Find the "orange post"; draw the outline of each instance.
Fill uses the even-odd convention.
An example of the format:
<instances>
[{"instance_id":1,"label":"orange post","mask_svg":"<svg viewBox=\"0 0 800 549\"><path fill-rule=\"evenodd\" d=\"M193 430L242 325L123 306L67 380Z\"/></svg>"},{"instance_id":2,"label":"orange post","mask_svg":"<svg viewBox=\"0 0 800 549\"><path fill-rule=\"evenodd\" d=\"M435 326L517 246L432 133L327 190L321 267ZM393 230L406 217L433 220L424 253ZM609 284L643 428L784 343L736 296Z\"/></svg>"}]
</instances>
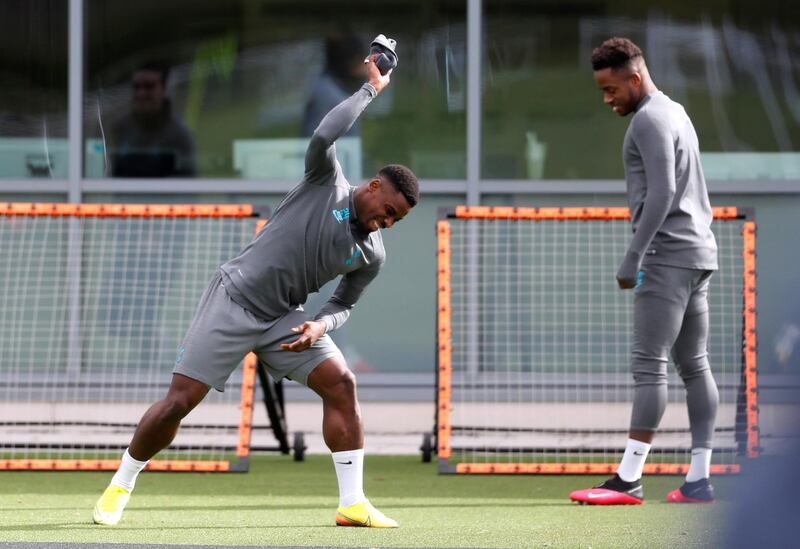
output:
<instances>
[{"instance_id":1,"label":"orange post","mask_svg":"<svg viewBox=\"0 0 800 549\"><path fill-rule=\"evenodd\" d=\"M469 219L550 220L625 220L630 218L629 209L624 207L524 207L486 206L456 206L455 217ZM712 212L715 219L735 219L740 215L736 207L713 207Z\"/></svg>"},{"instance_id":2,"label":"orange post","mask_svg":"<svg viewBox=\"0 0 800 549\"><path fill-rule=\"evenodd\" d=\"M456 473L461 474L533 474L546 475L550 474L557 475L561 474L578 475L582 474L597 475L606 475L615 473L619 464L603 463L469 463L456 464ZM686 474L690 467L685 464L646 464L644 468L644 474L669 474L673 475ZM740 472L740 465L711 465L711 474L736 474Z\"/></svg>"},{"instance_id":3,"label":"orange post","mask_svg":"<svg viewBox=\"0 0 800 549\"><path fill-rule=\"evenodd\" d=\"M437 261L438 272L437 277L437 286L438 374L438 430L437 437L438 447L437 451L440 458L447 459L451 456L450 438L451 428L450 422L451 400L452 349L451 339L452 333L451 329L450 272L451 255L450 244L450 224L446 221L438 221L437 226L437 242L438 246Z\"/></svg>"},{"instance_id":4,"label":"orange post","mask_svg":"<svg viewBox=\"0 0 800 549\"><path fill-rule=\"evenodd\" d=\"M237 448L237 457L241 458L248 457L249 453L252 430L253 406L257 361L257 356L253 353L248 353L245 358L243 364L243 370L240 407L241 411L241 416L239 428L239 442Z\"/></svg>"},{"instance_id":5,"label":"orange post","mask_svg":"<svg viewBox=\"0 0 800 549\"><path fill-rule=\"evenodd\" d=\"M743 337L745 380L745 394L747 437L747 455L751 458L758 457L760 453L758 422L757 353L756 310L756 254L755 250L756 230L755 223L751 221L746 221L743 227L744 289Z\"/></svg>"},{"instance_id":6,"label":"orange post","mask_svg":"<svg viewBox=\"0 0 800 549\"><path fill-rule=\"evenodd\" d=\"M0 470L30 470L91 471L113 471L119 468L120 460L103 460L81 459L74 460L64 459L14 459L0 460ZM226 461L171 460L153 460L148 464L147 469L157 471L193 471L216 472L226 471L230 469L230 464Z\"/></svg>"},{"instance_id":7,"label":"orange post","mask_svg":"<svg viewBox=\"0 0 800 549\"><path fill-rule=\"evenodd\" d=\"M0 215L4 216L87 217L216 217L241 218L253 216L253 207L248 204L234 205L192 204L182 205L160 204L79 204L41 203L16 203L0 202Z\"/></svg>"}]
</instances>

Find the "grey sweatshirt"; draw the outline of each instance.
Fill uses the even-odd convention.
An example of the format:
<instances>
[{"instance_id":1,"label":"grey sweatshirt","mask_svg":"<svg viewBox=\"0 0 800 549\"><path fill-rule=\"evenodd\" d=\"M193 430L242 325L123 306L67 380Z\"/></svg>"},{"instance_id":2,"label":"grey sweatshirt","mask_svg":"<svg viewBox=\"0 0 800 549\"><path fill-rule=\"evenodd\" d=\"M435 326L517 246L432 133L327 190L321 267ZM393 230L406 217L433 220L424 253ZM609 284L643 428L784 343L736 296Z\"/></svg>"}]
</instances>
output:
<instances>
[{"instance_id":1,"label":"grey sweatshirt","mask_svg":"<svg viewBox=\"0 0 800 549\"><path fill-rule=\"evenodd\" d=\"M328 331L338 328L346 321L352 308L369 284L377 275L385 260L385 251L380 232L365 233L356 223L357 215L353 198L354 189L345 178L335 153L335 141L347 131L376 95L373 87L366 83L361 89L330 111L313 134L306 153L304 178L283 200L265 227L241 254L220 267L227 277L226 288L232 300L259 316L268 320L276 319L305 302L309 294L318 291L321 286L340 275L344 275L333 295L315 318L324 322Z\"/></svg>"},{"instance_id":2,"label":"grey sweatshirt","mask_svg":"<svg viewBox=\"0 0 800 549\"><path fill-rule=\"evenodd\" d=\"M692 269L717 270L717 246L711 229L712 215L706 184L701 166L698 139L690 119L681 105L673 101L658 90L643 99L637 108L626 133L623 146L623 156L629 204L634 235L617 275L620 279L633 281L643 264L657 264Z\"/></svg>"}]
</instances>

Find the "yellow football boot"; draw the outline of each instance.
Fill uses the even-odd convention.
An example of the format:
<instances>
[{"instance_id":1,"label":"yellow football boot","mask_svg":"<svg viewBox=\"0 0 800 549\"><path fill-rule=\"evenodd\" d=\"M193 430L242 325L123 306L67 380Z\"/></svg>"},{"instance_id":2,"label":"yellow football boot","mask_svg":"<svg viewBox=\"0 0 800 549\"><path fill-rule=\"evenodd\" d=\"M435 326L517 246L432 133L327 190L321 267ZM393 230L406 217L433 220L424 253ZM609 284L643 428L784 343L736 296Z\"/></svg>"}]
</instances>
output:
<instances>
[{"instance_id":1,"label":"yellow football boot","mask_svg":"<svg viewBox=\"0 0 800 549\"><path fill-rule=\"evenodd\" d=\"M380 528L395 528L400 525L394 520L387 517L373 506L367 499L363 501L346 507L338 507L335 520L338 526L350 526Z\"/></svg>"},{"instance_id":2,"label":"yellow football boot","mask_svg":"<svg viewBox=\"0 0 800 549\"><path fill-rule=\"evenodd\" d=\"M117 524L120 520L124 509L130 498L131 492L119 486L113 485L109 485L96 503L93 514L93 519L96 524L112 526Z\"/></svg>"}]
</instances>

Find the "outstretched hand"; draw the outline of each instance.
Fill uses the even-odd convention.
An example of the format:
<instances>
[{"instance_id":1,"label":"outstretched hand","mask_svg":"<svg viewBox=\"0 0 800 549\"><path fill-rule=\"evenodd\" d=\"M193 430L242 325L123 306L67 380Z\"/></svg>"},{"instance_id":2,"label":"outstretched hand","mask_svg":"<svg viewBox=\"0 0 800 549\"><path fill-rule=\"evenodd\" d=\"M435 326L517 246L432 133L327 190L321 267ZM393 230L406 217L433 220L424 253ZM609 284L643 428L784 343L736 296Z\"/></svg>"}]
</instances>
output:
<instances>
[{"instance_id":1,"label":"outstretched hand","mask_svg":"<svg viewBox=\"0 0 800 549\"><path fill-rule=\"evenodd\" d=\"M378 94L390 83L390 76L393 69L389 70L385 75L382 75L375 61L380 54L372 54L365 59L369 84L371 84Z\"/></svg>"},{"instance_id":2,"label":"outstretched hand","mask_svg":"<svg viewBox=\"0 0 800 549\"><path fill-rule=\"evenodd\" d=\"M297 339L290 343L280 345L281 350L285 350L295 352L300 352L305 350L312 346L320 337L325 334L326 328L326 324L321 321L315 321L307 321L302 324L291 329L293 332L303 334Z\"/></svg>"}]
</instances>

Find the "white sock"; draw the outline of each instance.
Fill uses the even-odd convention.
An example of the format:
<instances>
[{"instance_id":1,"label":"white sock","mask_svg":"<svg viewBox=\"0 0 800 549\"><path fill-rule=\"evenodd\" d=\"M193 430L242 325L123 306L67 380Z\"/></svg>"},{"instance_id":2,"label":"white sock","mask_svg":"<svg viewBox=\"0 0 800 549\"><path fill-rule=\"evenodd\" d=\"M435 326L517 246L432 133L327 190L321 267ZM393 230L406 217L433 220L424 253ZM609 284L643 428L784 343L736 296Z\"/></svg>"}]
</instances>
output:
<instances>
[{"instance_id":1,"label":"white sock","mask_svg":"<svg viewBox=\"0 0 800 549\"><path fill-rule=\"evenodd\" d=\"M633 482L641 478L644 465L651 446L650 444L629 438L626 447L624 454L617 471L618 476L624 481L629 482Z\"/></svg>"},{"instance_id":2,"label":"white sock","mask_svg":"<svg viewBox=\"0 0 800 549\"><path fill-rule=\"evenodd\" d=\"M366 499L363 490L363 466L364 450L361 449L346 451L332 453L335 468L339 487L339 505L343 507L349 506L362 501Z\"/></svg>"},{"instance_id":3,"label":"white sock","mask_svg":"<svg viewBox=\"0 0 800 549\"><path fill-rule=\"evenodd\" d=\"M686 482L694 482L704 478L709 478L710 474L710 466L712 453L712 449L700 447L691 449L691 461L689 470L686 476Z\"/></svg>"},{"instance_id":4,"label":"white sock","mask_svg":"<svg viewBox=\"0 0 800 549\"><path fill-rule=\"evenodd\" d=\"M137 476L149 461L140 461L132 458L127 449L123 455L121 463L119 468L112 479L110 484L116 485L131 491L133 490Z\"/></svg>"}]
</instances>

